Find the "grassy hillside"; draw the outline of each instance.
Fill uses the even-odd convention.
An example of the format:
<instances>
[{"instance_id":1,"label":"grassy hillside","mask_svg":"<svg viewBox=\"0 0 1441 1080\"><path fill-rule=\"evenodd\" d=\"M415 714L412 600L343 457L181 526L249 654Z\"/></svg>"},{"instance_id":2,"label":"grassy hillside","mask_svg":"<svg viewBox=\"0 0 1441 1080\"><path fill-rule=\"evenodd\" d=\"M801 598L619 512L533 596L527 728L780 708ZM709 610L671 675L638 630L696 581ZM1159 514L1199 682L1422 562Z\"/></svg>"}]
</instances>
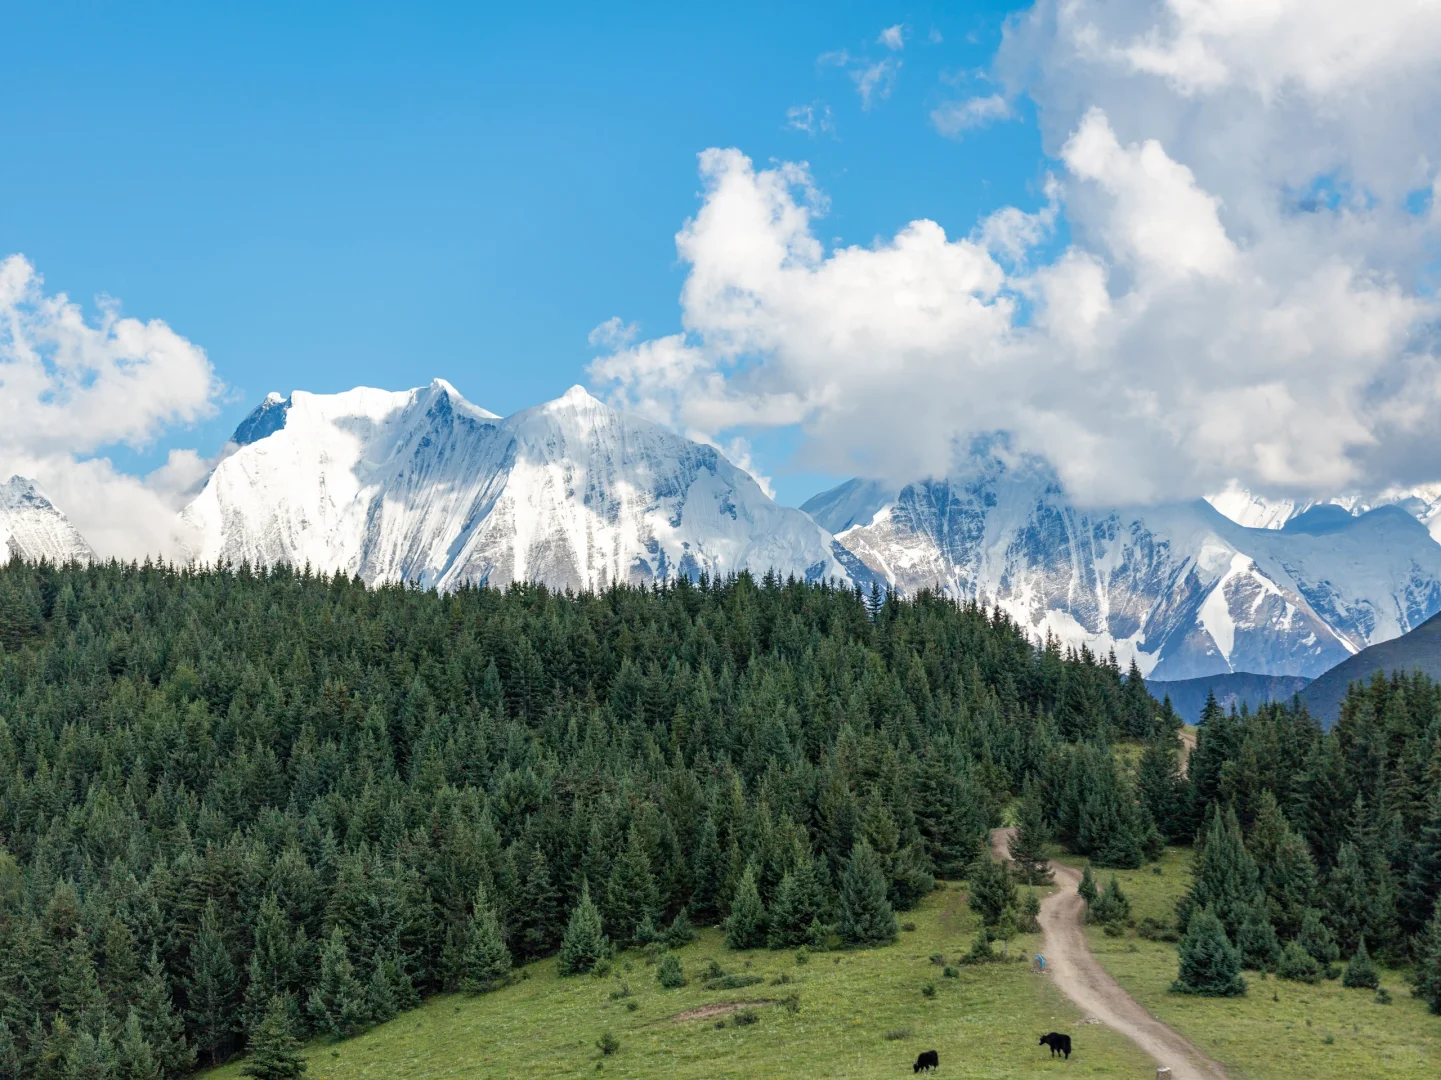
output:
<instances>
[{"instance_id":1,"label":"grassy hillside","mask_svg":"<svg viewBox=\"0 0 1441 1080\"><path fill-rule=\"evenodd\" d=\"M1401 637L1370 646L1327 671L1310 683L1301 695L1311 712L1327 727L1336 722L1349 687L1353 682L1366 683L1378 672L1388 675L1394 672L1408 673L1419 670L1434 678L1441 678L1441 615L1436 615Z\"/></svg>"},{"instance_id":2,"label":"grassy hillside","mask_svg":"<svg viewBox=\"0 0 1441 1080\"><path fill-rule=\"evenodd\" d=\"M964 887L953 884L933 894L905 918L916 925L893 946L868 951L813 954L803 966L792 952L730 953L713 930L680 952L690 984L677 990L662 990L640 952L622 954L611 977L559 979L552 959L524 968L527 979L482 997L442 996L368 1033L338 1044L314 1042L309 1048L310 1080L427 1080L596 1076L599 1064L603 1074L631 1078L740 1078L787 1077L868 1078L909 1073L919 1050L938 1049L944 1076L955 1078L1149 1077L1153 1066L1133 1046L1104 1028L1080 1024L1080 1012L1023 962L959 967L959 978L947 979L930 954L965 955L979 922L966 905ZM705 991L697 978L712 958L734 974L759 974L765 982L742 990ZM1050 1060L1036 1039L1050 1029L1072 1032L1077 1046L1069 1064ZM746 1001L755 1004L756 1024L737 1026L730 1012L687 1017L695 1012ZM603 1058L594 1044L607 1031L621 1043L616 1055ZM1031 956L1040 939L1024 936L1011 942L1012 955ZM238 1062L206 1075L212 1080L239 1078ZM778 1002L791 992L800 995L800 1010L792 1015ZM630 997L612 999L620 976L630 985ZM921 992L928 983L936 988L932 999Z\"/></svg>"},{"instance_id":3,"label":"grassy hillside","mask_svg":"<svg viewBox=\"0 0 1441 1080\"><path fill-rule=\"evenodd\" d=\"M1310 986L1247 973L1248 994L1235 1000L1198 998L1168 993L1178 967L1174 943L1146 941L1131 931L1123 938L1111 938L1095 927L1089 933L1092 949L1110 973L1147 1009L1225 1065L1234 1080L1304 1077L1314 1080L1399 1080L1433 1075L1441 1058L1441 1018L1430 1015L1398 972L1382 970L1382 983L1394 998L1390 1005L1378 1004L1370 991L1345 989L1337 979ZM1173 922L1175 903L1189 885L1190 850L1171 848L1155 868L1115 872L1131 901L1133 918ZM1112 871L1102 871L1097 880L1108 882Z\"/></svg>"}]
</instances>

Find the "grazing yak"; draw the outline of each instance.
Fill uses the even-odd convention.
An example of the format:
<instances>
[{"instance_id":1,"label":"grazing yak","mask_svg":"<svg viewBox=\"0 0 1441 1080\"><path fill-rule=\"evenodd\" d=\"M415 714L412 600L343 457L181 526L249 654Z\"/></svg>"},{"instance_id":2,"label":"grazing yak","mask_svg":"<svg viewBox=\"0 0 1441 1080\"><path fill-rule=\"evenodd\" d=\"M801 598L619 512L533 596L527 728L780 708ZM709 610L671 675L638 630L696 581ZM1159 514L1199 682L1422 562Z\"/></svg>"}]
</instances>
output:
<instances>
[{"instance_id":1,"label":"grazing yak","mask_svg":"<svg viewBox=\"0 0 1441 1080\"><path fill-rule=\"evenodd\" d=\"M918 1073L922 1071L930 1071L938 1068L938 1053L934 1050L929 1050L921 1053L918 1057L913 1067L913 1072Z\"/></svg>"},{"instance_id":2,"label":"grazing yak","mask_svg":"<svg viewBox=\"0 0 1441 1080\"><path fill-rule=\"evenodd\" d=\"M1063 1053L1067 1061L1072 1048L1070 1035L1052 1032L1040 1036L1039 1045L1049 1046L1052 1058L1058 1053Z\"/></svg>"}]
</instances>

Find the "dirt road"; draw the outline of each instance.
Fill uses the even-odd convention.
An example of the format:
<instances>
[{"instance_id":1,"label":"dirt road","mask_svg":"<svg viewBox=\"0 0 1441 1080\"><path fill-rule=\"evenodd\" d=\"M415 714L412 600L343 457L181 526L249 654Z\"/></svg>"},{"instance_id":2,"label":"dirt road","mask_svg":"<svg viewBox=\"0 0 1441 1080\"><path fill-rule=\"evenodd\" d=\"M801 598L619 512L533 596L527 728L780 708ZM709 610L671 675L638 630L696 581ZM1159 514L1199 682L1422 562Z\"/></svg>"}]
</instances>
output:
<instances>
[{"instance_id":1,"label":"dirt road","mask_svg":"<svg viewBox=\"0 0 1441 1080\"><path fill-rule=\"evenodd\" d=\"M1059 989L1089 1015L1129 1038L1159 1064L1171 1068L1173 1080L1228 1080L1222 1066L1204 1055L1184 1037L1149 1014L1101 967L1090 950L1084 929L1084 903L1076 891L1082 874L1074 868L1054 861L1050 864L1059 890L1042 901L1040 919L1043 933L1046 970ZM1008 844L1015 830L1009 828L992 830L992 846L995 857L1009 860Z\"/></svg>"}]
</instances>

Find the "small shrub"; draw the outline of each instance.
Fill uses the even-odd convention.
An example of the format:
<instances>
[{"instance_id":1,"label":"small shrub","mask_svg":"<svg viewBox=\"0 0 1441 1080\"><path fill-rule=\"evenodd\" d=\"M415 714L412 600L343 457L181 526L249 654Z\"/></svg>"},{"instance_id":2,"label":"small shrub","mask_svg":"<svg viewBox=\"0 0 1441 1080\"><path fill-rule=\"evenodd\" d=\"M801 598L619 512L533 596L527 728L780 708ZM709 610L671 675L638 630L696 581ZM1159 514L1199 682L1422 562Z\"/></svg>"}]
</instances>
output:
<instances>
[{"instance_id":1,"label":"small shrub","mask_svg":"<svg viewBox=\"0 0 1441 1080\"><path fill-rule=\"evenodd\" d=\"M1388 989L1381 987L1376 990L1375 1000L1377 1004L1388 1005L1392 1003L1392 996Z\"/></svg>"},{"instance_id":2,"label":"small shrub","mask_svg":"<svg viewBox=\"0 0 1441 1080\"><path fill-rule=\"evenodd\" d=\"M951 979L955 979L959 977L959 972L957 968L953 966L948 965L943 968L943 977Z\"/></svg>"},{"instance_id":3,"label":"small shrub","mask_svg":"<svg viewBox=\"0 0 1441 1080\"><path fill-rule=\"evenodd\" d=\"M882 1037L887 1041L900 1041L912 1038L915 1033L913 1027L908 1026L887 1030Z\"/></svg>"},{"instance_id":4,"label":"small shrub","mask_svg":"<svg viewBox=\"0 0 1441 1080\"><path fill-rule=\"evenodd\" d=\"M1322 1040L1325 1045L1333 1045L1335 1041L1334 1034L1327 1033Z\"/></svg>"},{"instance_id":5,"label":"small shrub","mask_svg":"<svg viewBox=\"0 0 1441 1080\"><path fill-rule=\"evenodd\" d=\"M715 1022L714 1027L719 1030L726 1028L726 1023L724 1019Z\"/></svg>"},{"instance_id":6,"label":"small shrub","mask_svg":"<svg viewBox=\"0 0 1441 1080\"><path fill-rule=\"evenodd\" d=\"M1152 874L1156 876L1163 876L1163 868L1158 864L1153 866L1151 870Z\"/></svg>"},{"instance_id":7,"label":"small shrub","mask_svg":"<svg viewBox=\"0 0 1441 1080\"><path fill-rule=\"evenodd\" d=\"M1351 988L1379 989L1379 975L1369 956L1364 937L1362 935L1356 952L1346 966L1342 981L1344 986Z\"/></svg>"},{"instance_id":8,"label":"small shrub","mask_svg":"<svg viewBox=\"0 0 1441 1080\"><path fill-rule=\"evenodd\" d=\"M603 959L596 962L592 970L593 976L598 979L603 979L609 977L612 971L612 962L608 959Z\"/></svg>"},{"instance_id":9,"label":"small shrub","mask_svg":"<svg viewBox=\"0 0 1441 1080\"><path fill-rule=\"evenodd\" d=\"M721 965L715 959L711 959L708 965L705 978L710 979L718 979L724 977L727 973Z\"/></svg>"},{"instance_id":10,"label":"small shrub","mask_svg":"<svg viewBox=\"0 0 1441 1080\"><path fill-rule=\"evenodd\" d=\"M733 1025L738 1027L754 1025L759 1022L759 1015L753 1008L744 1008L737 1011L732 1018Z\"/></svg>"},{"instance_id":11,"label":"small shrub","mask_svg":"<svg viewBox=\"0 0 1441 1080\"><path fill-rule=\"evenodd\" d=\"M795 1015L800 1011L800 996L798 992L791 992L780 999L778 1003L788 1014Z\"/></svg>"},{"instance_id":12,"label":"small shrub","mask_svg":"<svg viewBox=\"0 0 1441 1080\"><path fill-rule=\"evenodd\" d=\"M709 979L702 984L702 988L708 991L738 989L755 985L765 982L762 976L750 974L743 975L726 975L716 979Z\"/></svg>"},{"instance_id":13,"label":"small shrub","mask_svg":"<svg viewBox=\"0 0 1441 1080\"><path fill-rule=\"evenodd\" d=\"M1174 942L1179 941L1180 935L1171 923L1147 916L1139 921L1136 927L1138 935L1144 939L1154 941Z\"/></svg>"},{"instance_id":14,"label":"small shrub","mask_svg":"<svg viewBox=\"0 0 1441 1080\"><path fill-rule=\"evenodd\" d=\"M1104 924L1103 931L1107 937L1117 938L1125 935L1125 928L1121 923L1115 922L1109 922Z\"/></svg>"},{"instance_id":15,"label":"small shrub","mask_svg":"<svg viewBox=\"0 0 1441 1080\"><path fill-rule=\"evenodd\" d=\"M625 1005L627 1011L634 1012L639 1009L639 1003L633 1000L628 1000Z\"/></svg>"},{"instance_id":16,"label":"small shrub","mask_svg":"<svg viewBox=\"0 0 1441 1080\"><path fill-rule=\"evenodd\" d=\"M1283 949L1276 970L1277 978L1311 984L1320 983L1323 973L1321 965L1297 940L1291 940Z\"/></svg>"},{"instance_id":17,"label":"small shrub","mask_svg":"<svg viewBox=\"0 0 1441 1080\"><path fill-rule=\"evenodd\" d=\"M967 955L961 962L967 964L971 964L993 962L997 956L991 946L990 935L983 926L978 932Z\"/></svg>"},{"instance_id":18,"label":"small shrub","mask_svg":"<svg viewBox=\"0 0 1441 1080\"><path fill-rule=\"evenodd\" d=\"M782 985L786 985L792 983L792 977L787 973L782 973L771 979L769 985L775 986Z\"/></svg>"},{"instance_id":19,"label":"small shrub","mask_svg":"<svg viewBox=\"0 0 1441 1080\"><path fill-rule=\"evenodd\" d=\"M795 957L795 961L797 965L804 965L809 963L809 953L807 949L803 947L796 952Z\"/></svg>"},{"instance_id":20,"label":"small shrub","mask_svg":"<svg viewBox=\"0 0 1441 1080\"><path fill-rule=\"evenodd\" d=\"M917 928L915 923L909 921L901 924L901 930L907 932L914 932Z\"/></svg>"},{"instance_id":21,"label":"small shrub","mask_svg":"<svg viewBox=\"0 0 1441 1080\"><path fill-rule=\"evenodd\" d=\"M660 962L657 968L657 980L662 987L669 989L685 986L687 981L680 960L673 954L667 954Z\"/></svg>"},{"instance_id":22,"label":"small shrub","mask_svg":"<svg viewBox=\"0 0 1441 1080\"><path fill-rule=\"evenodd\" d=\"M664 944L671 948L680 948L694 941L697 935L687 916L686 912L683 907L663 935Z\"/></svg>"},{"instance_id":23,"label":"small shrub","mask_svg":"<svg viewBox=\"0 0 1441 1080\"><path fill-rule=\"evenodd\" d=\"M616 989L612 990L609 995L611 1000L617 1000L629 997L631 994L631 989L626 979L618 977Z\"/></svg>"},{"instance_id":24,"label":"small shrub","mask_svg":"<svg viewBox=\"0 0 1441 1080\"><path fill-rule=\"evenodd\" d=\"M617 1053L620 1048L620 1042L613 1032L607 1031L597 1040L595 1044L603 1056L611 1056Z\"/></svg>"},{"instance_id":25,"label":"small shrub","mask_svg":"<svg viewBox=\"0 0 1441 1080\"><path fill-rule=\"evenodd\" d=\"M928 982L921 987L921 992L922 996L929 999L935 997L936 991L936 987L934 983Z\"/></svg>"},{"instance_id":26,"label":"small shrub","mask_svg":"<svg viewBox=\"0 0 1441 1080\"><path fill-rule=\"evenodd\" d=\"M658 961L666 952L666 946L658 941L653 941L645 946L643 952L647 965L652 965Z\"/></svg>"},{"instance_id":27,"label":"small shrub","mask_svg":"<svg viewBox=\"0 0 1441 1080\"><path fill-rule=\"evenodd\" d=\"M942 953L936 952L929 955L929 963L936 965L944 965L945 961L945 957Z\"/></svg>"}]
</instances>

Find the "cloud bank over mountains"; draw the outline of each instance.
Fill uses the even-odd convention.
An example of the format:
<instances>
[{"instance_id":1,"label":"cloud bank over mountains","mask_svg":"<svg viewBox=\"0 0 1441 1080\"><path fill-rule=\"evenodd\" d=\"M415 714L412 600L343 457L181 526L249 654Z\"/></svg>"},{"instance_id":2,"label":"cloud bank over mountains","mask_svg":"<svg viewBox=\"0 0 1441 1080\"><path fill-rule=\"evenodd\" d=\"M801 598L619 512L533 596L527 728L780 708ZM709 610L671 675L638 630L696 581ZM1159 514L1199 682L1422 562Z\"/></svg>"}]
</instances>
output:
<instances>
[{"instance_id":1,"label":"cloud bank over mountains","mask_svg":"<svg viewBox=\"0 0 1441 1080\"><path fill-rule=\"evenodd\" d=\"M131 557L174 552L173 516L209 468L194 451L172 451L166 464L144 479L118 471L99 451L117 445L144 447L170 426L194 422L211 414L222 387L204 351L159 320L145 322L121 315L114 301L102 301L98 319L92 321L64 294L46 294L42 278L22 255L0 259L0 438L0 473L36 477L66 510L77 529L103 553Z\"/></svg>"},{"instance_id":2,"label":"cloud bank over mountains","mask_svg":"<svg viewBox=\"0 0 1441 1080\"><path fill-rule=\"evenodd\" d=\"M699 155L704 202L676 237L688 274L681 294L682 334L630 343L596 359L590 370L618 402L711 442L747 429L800 425L804 461L896 481L944 473L971 435L999 429L1054 464L1067 488L1083 503L1157 502L1220 490L1232 481L1269 494L1306 498L1433 479L1441 387L1434 288L1441 220L1434 198L1441 155L1441 10L1393 0L1358 8L1341 2L1044 0L1011 22L991 73L1008 100L1031 97L1056 171L1039 208L1005 207L961 237L922 219L871 245L826 249L816 231L828 204L802 163L759 168L738 149L710 149ZM1053 252L1056 220L1063 219L1070 242Z\"/></svg>"}]
</instances>

